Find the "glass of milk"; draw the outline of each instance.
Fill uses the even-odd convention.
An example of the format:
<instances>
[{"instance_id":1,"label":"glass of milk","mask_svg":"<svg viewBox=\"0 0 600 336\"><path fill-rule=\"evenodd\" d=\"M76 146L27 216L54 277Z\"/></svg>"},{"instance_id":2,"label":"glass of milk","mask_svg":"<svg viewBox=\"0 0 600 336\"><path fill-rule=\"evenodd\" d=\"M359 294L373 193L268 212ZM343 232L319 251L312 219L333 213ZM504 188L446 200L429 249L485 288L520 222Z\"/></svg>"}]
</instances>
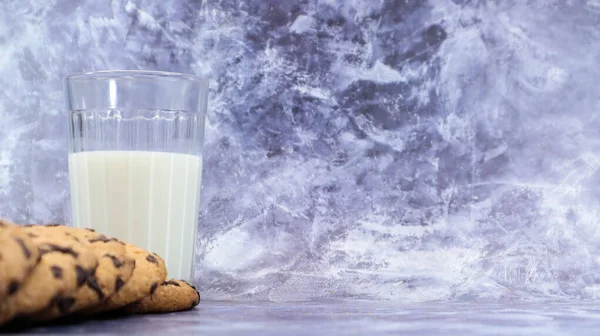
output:
<instances>
[{"instance_id":1,"label":"glass of milk","mask_svg":"<svg viewBox=\"0 0 600 336\"><path fill-rule=\"evenodd\" d=\"M195 248L202 165L202 151L208 87L208 80L185 74L147 71L103 71L70 75L65 80L66 103L69 113L69 166L72 222L74 227L91 228L142 247L163 257L167 265L169 277L193 281Z\"/></svg>"}]
</instances>

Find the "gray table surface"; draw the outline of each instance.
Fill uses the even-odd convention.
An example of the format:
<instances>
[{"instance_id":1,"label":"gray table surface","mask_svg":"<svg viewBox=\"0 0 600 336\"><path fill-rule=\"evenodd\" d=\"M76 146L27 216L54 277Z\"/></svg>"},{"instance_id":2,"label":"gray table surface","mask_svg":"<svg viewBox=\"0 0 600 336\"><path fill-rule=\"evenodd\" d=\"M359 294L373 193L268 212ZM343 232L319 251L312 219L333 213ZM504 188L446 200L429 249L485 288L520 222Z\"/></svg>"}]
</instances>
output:
<instances>
[{"instance_id":1,"label":"gray table surface","mask_svg":"<svg viewBox=\"0 0 600 336\"><path fill-rule=\"evenodd\" d=\"M352 301L329 303L307 303L303 302L285 303L202 302L199 307L191 311L170 314L137 316L111 320L93 320L77 324L35 328L27 332L42 334L73 334L116 335L135 334L156 335L359 335L517 335L600 335L600 304L593 302L509 302L500 303L443 302L408 304Z\"/></svg>"}]
</instances>

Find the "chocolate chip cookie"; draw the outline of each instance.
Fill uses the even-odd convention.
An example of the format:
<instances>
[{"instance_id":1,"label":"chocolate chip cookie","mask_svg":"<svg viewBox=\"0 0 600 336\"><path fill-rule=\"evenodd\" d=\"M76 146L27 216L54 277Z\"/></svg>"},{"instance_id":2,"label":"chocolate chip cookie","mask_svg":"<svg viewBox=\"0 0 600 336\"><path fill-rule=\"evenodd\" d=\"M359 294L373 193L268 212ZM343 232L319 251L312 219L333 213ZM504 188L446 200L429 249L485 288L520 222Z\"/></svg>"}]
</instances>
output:
<instances>
[{"instance_id":1,"label":"chocolate chip cookie","mask_svg":"<svg viewBox=\"0 0 600 336\"><path fill-rule=\"evenodd\" d=\"M116 239L86 229L72 228L64 226L55 226L54 230L63 232L65 235L73 237L81 241L87 241L91 246L92 250L98 259L99 263L95 273L89 277L83 286L77 290L73 297L75 300L68 312L75 312L99 304L114 294L119 292L122 287L126 284L131 276L135 266L135 260L131 257L127 255L124 243ZM59 305L56 304L41 312L32 317L35 320L49 320L64 316L64 313Z\"/></svg>"},{"instance_id":2,"label":"chocolate chip cookie","mask_svg":"<svg viewBox=\"0 0 600 336\"><path fill-rule=\"evenodd\" d=\"M8 221L0 219L0 301L15 294L22 285L24 281L39 261L40 256L36 247L29 237L23 233L15 229L15 225Z\"/></svg>"},{"instance_id":3,"label":"chocolate chip cookie","mask_svg":"<svg viewBox=\"0 0 600 336\"><path fill-rule=\"evenodd\" d=\"M8 321L17 316L29 316L41 311L50 306L56 305L63 314L71 309L75 302L74 294L77 288L85 284L89 276L93 275L98 264L98 260L92 251L89 243L53 230L51 226L27 226L14 229L28 236L36 246L41 256L39 262L17 292L0 303L0 324Z\"/></svg>"},{"instance_id":4,"label":"chocolate chip cookie","mask_svg":"<svg viewBox=\"0 0 600 336\"><path fill-rule=\"evenodd\" d=\"M127 254L135 260L135 268L128 282L122 287L120 291L98 306L84 312L87 314L105 312L111 310L117 309L129 304L136 302L151 294L159 285L165 281L167 273L165 262L158 255L151 253L129 243L125 243Z\"/></svg>"},{"instance_id":5,"label":"chocolate chip cookie","mask_svg":"<svg viewBox=\"0 0 600 336\"><path fill-rule=\"evenodd\" d=\"M166 313L192 309L198 305L200 301L200 295L196 288L185 281L179 280L169 280L164 282L159 286L154 288L153 292L148 296L139 301L121 308L120 312L133 314L150 313Z\"/></svg>"}]
</instances>

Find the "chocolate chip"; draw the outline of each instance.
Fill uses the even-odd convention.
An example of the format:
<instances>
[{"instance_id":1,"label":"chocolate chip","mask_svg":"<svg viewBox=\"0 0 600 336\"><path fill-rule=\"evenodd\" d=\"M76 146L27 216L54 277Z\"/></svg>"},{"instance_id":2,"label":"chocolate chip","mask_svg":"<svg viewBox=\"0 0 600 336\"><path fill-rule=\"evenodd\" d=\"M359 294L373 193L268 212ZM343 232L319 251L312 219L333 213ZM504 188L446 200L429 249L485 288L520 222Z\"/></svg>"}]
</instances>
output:
<instances>
[{"instance_id":1,"label":"chocolate chip","mask_svg":"<svg viewBox=\"0 0 600 336\"><path fill-rule=\"evenodd\" d=\"M68 312L71 307L72 307L76 300L72 297L66 297L62 298L59 298L56 302L56 304L60 312L60 313L64 314Z\"/></svg>"},{"instance_id":2,"label":"chocolate chip","mask_svg":"<svg viewBox=\"0 0 600 336\"><path fill-rule=\"evenodd\" d=\"M78 242L80 242L79 238L75 236L68 232L66 232L65 235L69 237Z\"/></svg>"},{"instance_id":3,"label":"chocolate chip","mask_svg":"<svg viewBox=\"0 0 600 336\"><path fill-rule=\"evenodd\" d=\"M156 290L158 286L158 283L154 283L151 287L150 291L150 295L154 294L154 293Z\"/></svg>"},{"instance_id":4,"label":"chocolate chip","mask_svg":"<svg viewBox=\"0 0 600 336\"><path fill-rule=\"evenodd\" d=\"M105 254L104 257L107 257L111 259L115 268L119 268L123 266L123 264L116 256L108 254Z\"/></svg>"},{"instance_id":5,"label":"chocolate chip","mask_svg":"<svg viewBox=\"0 0 600 336\"><path fill-rule=\"evenodd\" d=\"M173 285L179 287L180 287L179 283L178 283L175 281L168 280L170 281L165 281L162 285L162 286Z\"/></svg>"},{"instance_id":6,"label":"chocolate chip","mask_svg":"<svg viewBox=\"0 0 600 336\"><path fill-rule=\"evenodd\" d=\"M62 226L61 224L47 224L46 227L55 227Z\"/></svg>"},{"instance_id":7,"label":"chocolate chip","mask_svg":"<svg viewBox=\"0 0 600 336\"><path fill-rule=\"evenodd\" d=\"M27 227L34 227L39 225L33 224L27 224L22 226Z\"/></svg>"},{"instance_id":8,"label":"chocolate chip","mask_svg":"<svg viewBox=\"0 0 600 336\"><path fill-rule=\"evenodd\" d=\"M54 265L56 266L51 266L51 270L54 278L58 279L62 279L63 271L61 267Z\"/></svg>"},{"instance_id":9,"label":"chocolate chip","mask_svg":"<svg viewBox=\"0 0 600 336\"><path fill-rule=\"evenodd\" d=\"M89 273L80 266L78 265L76 265L75 271L76 269L77 283L77 287L79 287L83 285L86 281L89 276Z\"/></svg>"},{"instance_id":10,"label":"chocolate chip","mask_svg":"<svg viewBox=\"0 0 600 336\"><path fill-rule=\"evenodd\" d=\"M110 241L113 241L118 243L124 246L126 245L124 242L119 240L120 239L114 238L110 238Z\"/></svg>"},{"instance_id":11,"label":"chocolate chip","mask_svg":"<svg viewBox=\"0 0 600 336\"><path fill-rule=\"evenodd\" d=\"M20 283L16 280L12 280L9 285L8 292L9 295L11 295L15 294L18 290L20 286Z\"/></svg>"},{"instance_id":12,"label":"chocolate chip","mask_svg":"<svg viewBox=\"0 0 600 336\"><path fill-rule=\"evenodd\" d=\"M125 284L125 282L119 276L116 278L115 285L115 292L118 292Z\"/></svg>"},{"instance_id":13,"label":"chocolate chip","mask_svg":"<svg viewBox=\"0 0 600 336\"><path fill-rule=\"evenodd\" d=\"M182 281L186 284L192 288L197 291L195 286L194 286L186 281L182 280L180 281Z\"/></svg>"},{"instance_id":14,"label":"chocolate chip","mask_svg":"<svg viewBox=\"0 0 600 336\"><path fill-rule=\"evenodd\" d=\"M191 305L188 309L192 309L198 305L199 303L199 301L195 300L194 300Z\"/></svg>"},{"instance_id":15,"label":"chocolate chip","mask_svg":"<svg viewBox=\"0 0 600 336\"><path fill-rule=\"evenodd\" d=\"M156 264L158 264L158 262L156 258L152 255L148 254L150 255L147 255L146 260L149 262Z\"/></svg>"},{"instance_id":16,"label":"chocolate chip","mask_svg":"<svg viewBox=\"0 0 600 336\"><path fill-rule=\"evenodd\" d=\"M28 232L27 235L28 237L35 238L39 237L38 235L30 232Z\"/></svg>"},{"instance_id":17,"label":"chocolate chip","mask_svg":"<svg viewBox=\"0 0 600 336\"><path fill-rule=\"evenodd\" d=\"M72 297L62 297L61 295L57 295L52 298L50 302L50 306L52 306L56 305L58 308L61 314L64 314L68 312L68 310L72 307L76 300Z\"/></svg>"},{"instance_id":18,"label":"chocolate chip","mask_svg":"<svg viewBox=\"0 0 600 336\"><path fill-rule=\"evenodd\" d=\"M103 243L109 242L112 240L104 235L101 235L95 238L87 240L91 243L100 242L105 242Z\"/></svg>"},{"instance_id":19,"label":"chocolate chip","mask_svg":"<svg viewBox=\"0 0 600 336\"><path fill-rule=\"evenodd\" d=\"M75 259L76 258L80 255L72 249L68 247L64 247L54 244L44 244L43 247L39 248L41 254L43 254L51 252L59 252L72 255Z\"/></svg>"},{"instance_id":20,"label":"chocolate chip","mask_svg":"<svg viewBox=\"0 0 600 336\"><path fill-rule=\"evenodd\" d=\"M85 230L92 232L97 232L93 229L89 228L85 228Z\"/></svg>"},{"instance_id":21,"label":"chocolate chip","mask_svg":"<svg viewBox=\"0 0 600 336\"><path fill-rule=\"evenodd\" d=\"M18 244L20 246L25 257L28 259L31 257L31 252L27 247L22 239L18 237L13 237L14 239Z\"/></svg>"},{"instance_id":22,"label":"chocolate chip","mask_svg":"<svg viewBox=\"0 0 600 336\"><path fill-rule=\"evenodd\" d=\"M87 286L95 292L101 300L104 299L105 295L102 289L97 282L97 279L94 277L96 276L89 276L86 282Z\"/></svg>"}]
</instances>

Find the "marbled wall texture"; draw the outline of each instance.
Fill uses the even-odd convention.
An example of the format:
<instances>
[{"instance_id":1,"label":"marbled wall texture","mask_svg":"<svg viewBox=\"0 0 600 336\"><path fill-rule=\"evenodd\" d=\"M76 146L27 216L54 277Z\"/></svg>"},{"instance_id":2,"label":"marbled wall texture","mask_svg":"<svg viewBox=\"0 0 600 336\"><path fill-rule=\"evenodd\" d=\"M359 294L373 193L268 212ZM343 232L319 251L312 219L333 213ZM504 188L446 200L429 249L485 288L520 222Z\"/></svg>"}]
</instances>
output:
<instances>
[{"instance_id":1,"label":"marbled wall texture","mask_svg":"<svg viewBox=\"0 0 600 336\"><path fill-rule=\"evenodd\" d=\"M466 1L369 0L133 1L1 0L0 11L0 214L22 222L51 222L68 220L65 118L60 78L71 72L112 69L156 69L210 75L212 81L198 247L198 276L205 299L298 300L349 298L420 301L438 299L552 297L600 298L600 231L599 227L600 143L600 1L596 0Z\"/></svg>"}]
</instances>

